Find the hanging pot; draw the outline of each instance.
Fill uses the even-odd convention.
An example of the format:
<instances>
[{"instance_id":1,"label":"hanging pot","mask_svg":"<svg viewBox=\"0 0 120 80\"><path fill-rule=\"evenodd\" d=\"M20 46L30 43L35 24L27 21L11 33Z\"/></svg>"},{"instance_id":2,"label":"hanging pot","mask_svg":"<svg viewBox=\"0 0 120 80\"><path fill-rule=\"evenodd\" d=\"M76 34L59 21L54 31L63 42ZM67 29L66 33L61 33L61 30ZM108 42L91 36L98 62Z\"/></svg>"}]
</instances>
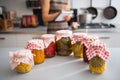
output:
<instances>
[{"instance_id":1,"label":"hanging pot","mask_svg":"<svg viewBox=\"0 0 120 80\"><path fill-rule=\"evenodd\" d=\"M87 8L88 12L92 14L93 15L92 19L95 19L97 17L98 13L97 9L94 7L92 7L92 0L90 0L90 7Z\"/></svg>"},{"instance_id":2,"label":"hanging pot","mask_svg":"<svg viewBox=\"0 0 120 80\"><path fill-rule=\"evenodd\" d=\"M109 6L104 9L103 12L103 16L107 19L112 19L116 17L117 13L117 9L115 7L111 6L111 0L110 0L109 5Z\"/></svg>"}]
</instances>

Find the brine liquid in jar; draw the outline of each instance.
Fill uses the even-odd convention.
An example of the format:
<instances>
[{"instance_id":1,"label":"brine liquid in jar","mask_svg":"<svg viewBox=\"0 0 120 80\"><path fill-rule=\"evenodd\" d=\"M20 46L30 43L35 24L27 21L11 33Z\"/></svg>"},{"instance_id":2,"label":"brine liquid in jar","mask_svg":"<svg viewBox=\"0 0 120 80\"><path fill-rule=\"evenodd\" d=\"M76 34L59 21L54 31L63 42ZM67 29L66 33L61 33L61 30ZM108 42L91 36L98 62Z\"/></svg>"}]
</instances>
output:
<instances>
[{"instance_id":1,"label":"brine liquid in jar","mask_svg":"<svg viewBox=\"0 0 120 80\"><path fill-rule=\"evenodd\" d=\"M69 56L72 52L72 50L70 49L72 45L71 46L71 41L72 31L68 30L58 30L60 31L56 31L55 35L56 43L56 51L57 55L64 56Z\"/></svg>"},{"instance_id":2,"label":"brine liquid in jar","mask_svg":"<svg viewBox=\"0 0 120 80\"><path fill-rule=\"evenodd\" d=\"M50 58L55 56L55 35L53 34L45 34L41 35L41 37L42 41L43 39L44 45L44 50L45 56L46 58Z\"/></svg>"}]
</instances>

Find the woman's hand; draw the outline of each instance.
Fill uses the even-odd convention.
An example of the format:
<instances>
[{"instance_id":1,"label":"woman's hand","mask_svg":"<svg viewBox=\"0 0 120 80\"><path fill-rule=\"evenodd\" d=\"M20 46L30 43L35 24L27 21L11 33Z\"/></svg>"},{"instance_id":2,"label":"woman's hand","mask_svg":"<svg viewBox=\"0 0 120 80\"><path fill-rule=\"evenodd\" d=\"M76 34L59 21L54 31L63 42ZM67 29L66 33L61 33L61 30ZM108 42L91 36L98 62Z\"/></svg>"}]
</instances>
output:
<instances>
[{"instance_id":1,"label":"woman's hand","mask_svg":"<svg viewBox=\"0 0 120 80\"><path fill-rule=\"evenodd\" d=\"M62 17L67 21L69 21L71 18L71 16L69 15Z\"/></svg>"},{"instance_id":2,"label":"woman's hand","mask_svg":"<svg viewBox=\"0 0 120 80\"><path fill-rule=\"evenodd\" d=\"M64 6L62 6L61 10L65 11L69 11L70 9L68 5ZM69 21L71 18L71 16L69 15L62 17L67 21Z\"/></svg>"}]
</instances>

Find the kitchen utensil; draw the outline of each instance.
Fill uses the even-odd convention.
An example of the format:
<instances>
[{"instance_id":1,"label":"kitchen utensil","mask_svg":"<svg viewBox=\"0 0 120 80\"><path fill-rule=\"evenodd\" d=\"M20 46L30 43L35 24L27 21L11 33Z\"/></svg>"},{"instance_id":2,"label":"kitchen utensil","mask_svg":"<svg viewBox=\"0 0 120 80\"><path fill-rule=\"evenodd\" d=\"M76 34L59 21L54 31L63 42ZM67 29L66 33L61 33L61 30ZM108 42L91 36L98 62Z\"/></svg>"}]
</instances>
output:
<instances>
[{"instance_id":1,"label":"kitchen utensil","mask_svg":"<svg viewBox=\"0 0 120 80\"><path fill-rule=\"evenodd\" d=\"M89 12L87 11L84 13L79 15L79 19L80 25L82 25L86 24L91 23L93 17L91 13L87 13Z\"/></svg>"},{"instance_id":2,"label":"kitchen utensil","mask_svg":"<svg viewBox=\"0 0 120 80\"><path fill-rule=\"evenodd\" d=\"M92 7L92 0L90 0L90 7L87 8L88 12L92 14L92 16L93 14L92 19L95 19L97 17L98 13L97 9L94 7Z\"/></svg>"},{"instance_id":3,"label":"kitchen utensil","mask_svg":"<svg viewBox=\"0 0 120 80\"><path fill-rule=\"evenodd\" d=\"M111 6L111 0L109 2L109 6L104 9L103 12L103 16L107 19L112 19L116 17L117 13L117 9L115 7Z\"/></svg>"}]
</instances>

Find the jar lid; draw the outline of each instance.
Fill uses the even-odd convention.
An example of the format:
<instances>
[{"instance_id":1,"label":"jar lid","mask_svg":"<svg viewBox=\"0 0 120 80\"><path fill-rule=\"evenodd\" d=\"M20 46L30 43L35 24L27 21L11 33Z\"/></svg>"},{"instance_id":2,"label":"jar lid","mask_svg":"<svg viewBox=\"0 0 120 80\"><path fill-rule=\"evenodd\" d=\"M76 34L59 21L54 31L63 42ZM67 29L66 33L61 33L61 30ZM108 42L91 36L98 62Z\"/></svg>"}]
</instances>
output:
<instances>
[{"instance_id":1,"label":"jar lid","mask_svg":"<svg viewBox=\"0 0 120 80\"><path fill-rule=\"evenodd\" d=\"M44 49L44 44L42 39L31 39L33 40L29 40L25 48L28 49L32 50L35 49L39 50Z\"/></svg>"},{"instance_id":2,"label":"jar lid","mask_svg":"<svg viewBox=\"0 0 120 80\"><path fill-rule=\"evenodd\" d=\"M70 37L71 39L72 35L72 31L70 30L59 30L55 32L55 33L56 40L58 40L62 38L63 37Z\"/></svg>"},{"instance_id":3,"label":"jar lid","mask_svg":"<svg viewBox=\"0 0 120 80\"><path fill-rule=\"evenodd\" d=\"M105 46L105 43L103 42L98 41L94 41L94 43L93 41L88 49L87 48L86 54L89 60L93 58L94 56L98 56L105 61L107 60L109 56L109 52L107 50Z\"/></svg>"},{"instance_id":4,"label":"jar lid","mask_svg":"<svg viewBox=\"0 0 120 80\"><path fill-rule=\"evenodd\" d=\"M17 67L17 64L18 66L21 62L24 63L34 65L33 54L32 55L31 50L26 49L22 49L22 50L11 51L9 52L10 60L11 69L15 69L13 68Z\"/></svg>"},{"instance_id":5,"label":"jar lid","mask_svg":"<svg viewBox=\"0 0 120 80\"><path fill-rule=\"evenodd\" d=\"M59 30L54 33L57 35L66 35L64 34L68 35L72 35L72 31L70 30Z\"/></svg>"},{"instance_id":6,"label":"jar lid","mask_svg":"<svg viewBox=\"0 0 120 80\"><path fill-rule=\"evenodd\" d=\"M79 33L73 33L72 38L72 44L73 44L78 41L83 41L87 35L86 33L81 33L77 32Z\"/></svg>"},{"instance_id":7,"label":"jar lid","mask_svg":"<svg viewBox=\"0 0 120 80\"><path fill-rule=\"evenodd\" d=\"M44 47L47 48L50 44L51 42L55 42L55 35L53 34L43 34L42 36L41 34L41 39L42 39L44 43Z\"/></svg>"},{"instance_id":8,"label":"jar lid","mask_svg":"<svg viewBox=\"0 0 120 80\"><path fill-rule=\"evenodd\" d=\"M99 42L99 40L98 36L92 35L87 35L82 42L82 44L83 44L88 48L91 44L92 42L98 40Z\"/></svg>"},{"instance_id":9,"label":"jar lid","mask_svg":"<svg viewBox=\"0 0 120 80\"><path fill-rule=\"evenodd\" d=\"M43 34L42 36L41 34L41 39L49 39L53 38L54 40L55 36L54 34Z\"/></svg>"}]
</instances>

